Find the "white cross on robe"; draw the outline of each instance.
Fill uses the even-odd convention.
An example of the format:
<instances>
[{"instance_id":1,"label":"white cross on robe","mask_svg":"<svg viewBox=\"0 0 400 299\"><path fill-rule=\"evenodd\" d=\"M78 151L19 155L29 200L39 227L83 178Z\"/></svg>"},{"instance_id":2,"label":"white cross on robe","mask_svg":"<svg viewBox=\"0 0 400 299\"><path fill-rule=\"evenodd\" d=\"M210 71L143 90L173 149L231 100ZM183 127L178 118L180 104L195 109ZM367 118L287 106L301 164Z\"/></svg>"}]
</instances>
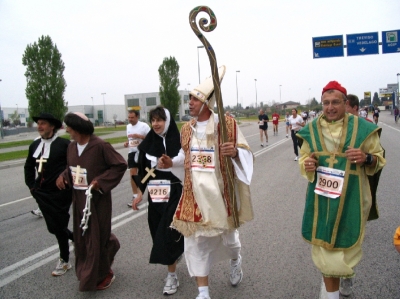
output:
<instances>
[{"instance_id":1,"label":"white cross on robe","mask_svg":"<svg viewBox=\"0 0 400 299\"><path fill-rule=\"evenodd\" d=\"M147 172L146 176L141 180L141 183L144 184L149 177L152 176L153 178L157 176L154 174L154 170L155 168L148 169L150 168L146 167L145 169Z\"/></svg>"},{"instance_id":2,"label":"white cross on robe","mask_svg":"<svg viewBox=\"0 0 400 299\"><path fill-rule=\"evenodd\" d=\"M43 172L42 171L43 163L45 163L48 161L42 157L44 156L41 156L40 159L38 159L35 161L39 163L38 172L39 173Z\"/></svg>"},{"instance_id":3,"label":"white cross on robe","mask_svg":"<svg viewBox=\"0 0 400 299\"><path fill-rule=\"evenodd\" d=\"M81 172L80 165L77 165L76 170L76 174L74 182L74 184L79 185L80 174L83 174L86 173L82 170Z\"/></svg>"}]
</instances>

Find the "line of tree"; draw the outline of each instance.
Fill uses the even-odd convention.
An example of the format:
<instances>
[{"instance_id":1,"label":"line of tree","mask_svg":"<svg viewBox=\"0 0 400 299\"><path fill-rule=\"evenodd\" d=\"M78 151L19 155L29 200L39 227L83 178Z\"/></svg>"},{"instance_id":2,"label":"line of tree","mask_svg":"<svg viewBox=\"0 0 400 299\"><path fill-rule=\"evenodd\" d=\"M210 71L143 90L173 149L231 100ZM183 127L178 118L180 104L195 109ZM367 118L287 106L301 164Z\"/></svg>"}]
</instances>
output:
<instances>
[{"instance_id":1,"label":"line of tree","mask_svg":"<svg viewBox=\"0 0 400 299\"><path fill-rule=\"evenodd\" d=\"M175 118L179 110L180 101L180 97L178 89L179 85L179 65L176 59L172 56L164 58L164 59L158 70L159 74L160 85L159 89L160 101L162 105L170 111L171 117Z\"/></svg>"},{"instance_id":2,"label":"line of tree","mask_svg":"<svg viewBox=\"0 0 400 299\"><path fill-rule=\"evenodd\" d=\"M27 81L27 85L25 91L28 102L28 109L30 117L38 115L42 112L52 113L57 119L62 120L68 109L68 103L64 99L64 95L67 84L63 74L65 69L64 61L61 58L62 56L57 47L53 42L50 36L41 36L37 43L29 44L26 48L22 58L22 64L27 67L25 74Z\"/></svg>"}]
</instances>

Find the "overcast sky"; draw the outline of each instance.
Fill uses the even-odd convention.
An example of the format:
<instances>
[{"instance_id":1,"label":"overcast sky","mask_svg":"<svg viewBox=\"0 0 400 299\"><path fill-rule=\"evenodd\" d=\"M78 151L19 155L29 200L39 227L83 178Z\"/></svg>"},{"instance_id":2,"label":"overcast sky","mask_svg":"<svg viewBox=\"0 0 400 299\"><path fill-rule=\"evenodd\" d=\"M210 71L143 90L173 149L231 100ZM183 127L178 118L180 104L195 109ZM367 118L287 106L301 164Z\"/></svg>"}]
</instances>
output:
<instances>
[{"instance_id":1,"label":"overcast sky","mask_svg":"<svg viewBox=\"0 0 400 299\"><path fill-rule=\"evenodd\" d=\"M354 56L335 58L313 59L312 37L342 35L357 33L378 32L381 42L381 31L400 30L400 0L338 0L334 1L316 0L220 0L216 1L168 0L143 1L123 0L104 1L100 0L0 0L0 102L2 107L27 107L25 69L22 63L22 56L27 45L38 41L39 36L49 35L60 51L65 65L64 77L67 83L65 99L71 105L93 104L104 104L101 93L105 93L105 104L124 104L124 94L155 92L159 89L158 68L165 57L174 56L180 65L180 90L192 89L198 85L198 48L200 42L191 29L189 23L189 13L197 5L208 5L217 17L218 25L214 32L204 34L215 50L218 64L227 66L227 72L222 84L222 94L224 105L236 105L237 100L244 106L255 104L257 91L257 102L269 103L291 101L306 103L308 98L319 98L323 87L331 80L337 80L350 92L362 98L364 91L376 92L389 83L398 83L396 74L400 72L400 53L383 54L380 46L378 55ZM204 49L199 49L200 75L202 80L211 74L208 57ZM238 90L238 99L236 91L236 75Z\"/></svg>"}]
</instances>

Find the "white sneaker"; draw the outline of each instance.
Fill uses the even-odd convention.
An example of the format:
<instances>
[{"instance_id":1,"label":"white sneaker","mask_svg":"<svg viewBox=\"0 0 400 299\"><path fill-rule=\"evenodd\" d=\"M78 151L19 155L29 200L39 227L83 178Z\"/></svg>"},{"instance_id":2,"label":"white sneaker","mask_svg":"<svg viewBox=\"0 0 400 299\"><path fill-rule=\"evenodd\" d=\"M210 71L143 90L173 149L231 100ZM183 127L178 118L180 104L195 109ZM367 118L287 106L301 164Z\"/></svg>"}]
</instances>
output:
<instances>
[{"instance_id":1,"label":"white sneaker","mask_svg":"<svg viewBox=\"0 0 400 299\"><path fill-rule=\"evenodd\" d=\"M62 259L60 258L56 267L56 268L52 273L53 276L60 276L64 274L70 269L72 268L72 266L70 262L66 262Z\"/></svg>"},{"instance_id":2,"label":"white sneaker","mask_svg":"<svg viewBox=\"0 0 400 299\"><path fill-rule=\"evenodd\" d=\"M294 161L298 161L298 157L297 155L294 159Z\"/></svg>"},{"instance_id":3,"label":"white sneaker","mask_svg":"<svg viewBox=\"0 0 400 299\"><path fill-rule=\"evenodd\" d=\"M171 276L169 274L165 280L166 282L163 290L163 294L166 295L170 295L176 293L179 286L179 282L177 276Z\"/></svg>"},{"instance_id":4,"label":"white sneaker","mask_svg":"<svg viewBox=\"0 0 400 299\"><path fill-rule=\"evenodd\" d=\"M268 140L266 143L266 146L268 146Z\"/></svg>"},{"instance_id":5,"label":"white sneaker","mask_svg":"<svg viewBox=\"0 0 400 299\"><path fill-rule=\"evenodd\" d=\"M339 291L341 295L346 297L352 294L353 280L352 278L340 278L340 284Z\"/></svg>"},{"instance_id":6,"label":"white sneaker","mask_svg":"<svg viewBox=\"0 0 400 299\"><path fill-rule=\"evenodd\" d=\"M261 147L265 146L263 145L265 144L261 143Z\"/></svg>"},{"instance_id":7,"label":"white sneaker","mask_svg":"<svg viewBox=\"0 0 400 299\"><path fill-rule=\"evenodd\" d=\"M211 299L208 295L208 297L198 295L196 298L197 299Z\"/></svg>"},{"instance_id":8,"label":"white sneaker","mask_svg":"<svg viewBox=\"0 0 400 299\"><path fill-rule=\"evenodd\" d=\"M237 262L238 263L234 266L232 266L232 259L230 262L230 281L232 286L237 286L242 280L243 276L243 272L241 268L242 260L241 255L239 255Z\"/></svg>"},{"instance_id":9,"label":"white sneaker","mask_svg":"<svg viewBox=\"0 0 400 299\"><path fill-rule=\"evenodd\" d=\"M288 138L288 134L286 134L286 138Z\"/></svg>"},{"instance_id":10,"label":"white sneaker","mask_svg":"<svg viewBox=\"0 0 400 299\"><path fill-rule=\"evenodd\" d=\"M34 215L42 218L43 216L42 212L41 212L40 208L35 209L37 210L33 210L30 212Z\"/></svg>"}]
</instances>

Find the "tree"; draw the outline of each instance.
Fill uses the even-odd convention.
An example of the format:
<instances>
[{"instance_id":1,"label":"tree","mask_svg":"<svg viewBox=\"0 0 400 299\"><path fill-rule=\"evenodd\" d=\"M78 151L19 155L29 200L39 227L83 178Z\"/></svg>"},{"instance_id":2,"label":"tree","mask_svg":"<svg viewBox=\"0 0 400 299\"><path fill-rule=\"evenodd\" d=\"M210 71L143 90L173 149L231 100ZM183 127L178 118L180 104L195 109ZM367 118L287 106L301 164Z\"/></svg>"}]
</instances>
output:
<instances>
[{"instance_id":1,"label":"tree","mask_svg":"<svg viewBox=\"0 0 400 299\"><path fill-rule=\"evenodd\" d=\"M64 63L61 58L61 54L49 36L43 36L39 38L38 43L34 42L33 44L27 46L23 55L22 61L23 65L27 67L25 74L27 81L27 85L25 90L28 101L28 109L31 116L39 115L42 112L52 113L56 118L62 120L68 109L68 103L64 101L64 95L66 84L63 74L65 68Z\"/></svg>"},{"instance_id":2,"label":"tree","mask_svg":"<svg viewBox=\"0 0 400 299\"><path fill-rule=\"evenodd\" d=\"M163 61L158 70L159 73L160 85L159 91L161 104L170 111L171 117L174 118L178 112L180 103L180 96L178 90L179 84L179 65L174 57L166 57Z\"/></svg>"},{"instance_id":3,"label":"tree","mask_svg":"<svg viewBox=\"0 0 400 299\"><path fill-rule=\"evenodd\" d=\"M375 92L373 98L372 105L380 105L381 103L381 101L380 100L377 92Z\"/></svg>"},{"instance_id":4,"label":"tree","mask_svg":"<svg viewBox=\"0 0 400 299\"><path fill-rule=\"evenodd\" d=\"M314 96L310 102L310 107L315 107L320 105L315 98Z\"/></svg>"}]
</instances>

